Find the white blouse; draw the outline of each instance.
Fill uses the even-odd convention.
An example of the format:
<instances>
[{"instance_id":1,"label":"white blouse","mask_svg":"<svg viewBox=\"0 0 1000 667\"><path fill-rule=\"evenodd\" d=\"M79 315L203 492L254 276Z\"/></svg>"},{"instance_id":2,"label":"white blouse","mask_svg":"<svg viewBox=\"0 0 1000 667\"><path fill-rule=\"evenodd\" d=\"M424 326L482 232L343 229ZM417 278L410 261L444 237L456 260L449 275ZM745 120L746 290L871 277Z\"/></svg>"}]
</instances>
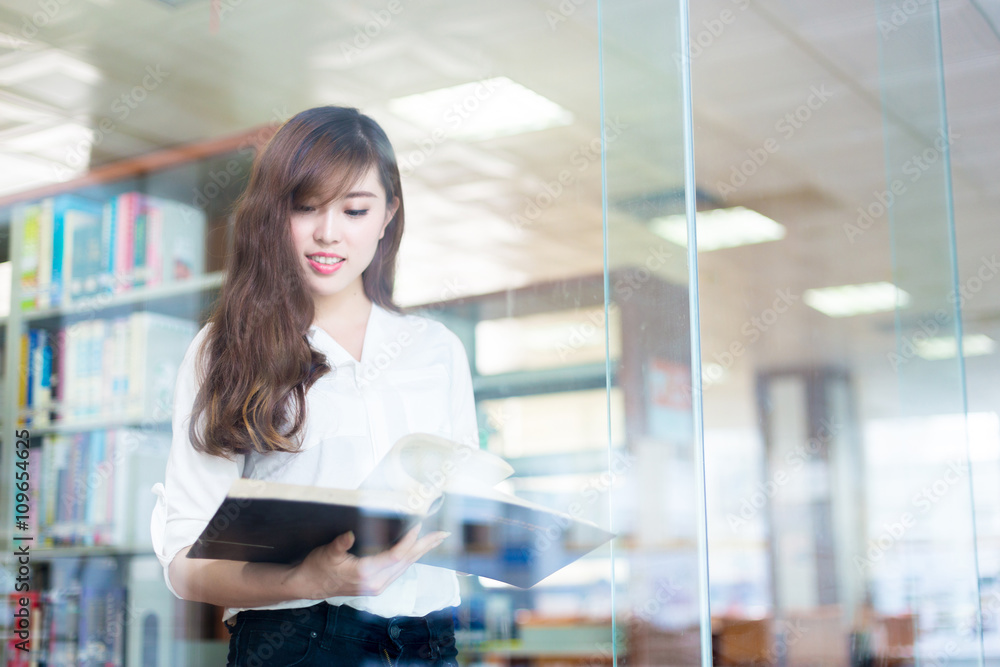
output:
<instances>
[{"instance_id":1,"label":"white blouse","mask_svg":"<svg viewBox=\"0 0 1000 667\"><path fill-rule=\"evenodd\" d=\"M221 503L234 479L244 477L289 483L356 489L398 438L414 432L434 433L477 448L479 440L471 376L466 351L458 337L438 321L414 315L400 315L372 304L359 363L324 330L313 324L308 335L311 345L324 354L333 370L317 381L306 394L306 419L300 439L301 453L251 453L229 460L195 451L188 437L190 414L201 377L195 375L195 354L205 337L208 325L199 331L180 364L174 397L171 447L164 482L153 485L157 500L151 519L152 546L163 567L167 587L177 596L170 582L168 568L176 553L196 540ZM417 616L460 603L457 575L453 571L415 563L380 595L326 598L330 604L343 604L383 616ZM300 599L255 608L290 608L312 606L317 600ZM236 615L243 608L226 608L224 620Z\"/></svg>"}]
</instances>

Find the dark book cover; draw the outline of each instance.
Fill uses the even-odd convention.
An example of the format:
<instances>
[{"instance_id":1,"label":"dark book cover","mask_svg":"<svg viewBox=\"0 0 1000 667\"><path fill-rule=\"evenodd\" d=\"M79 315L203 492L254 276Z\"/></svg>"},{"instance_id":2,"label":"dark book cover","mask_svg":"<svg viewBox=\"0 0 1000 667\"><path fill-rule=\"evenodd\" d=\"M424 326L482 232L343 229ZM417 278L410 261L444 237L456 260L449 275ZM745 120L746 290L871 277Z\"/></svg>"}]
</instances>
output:
<instances>
[{"instance_id":1,"label":"dark book cover","mask_svg":"<svg viewBox=\"0 0 1000 667\"><path fill-rule=\"evenodd\" d=\"M315 548L353 530L356 541L349 552L357 556L373 555L390 547L419 522L423 533L441 530L451 535L421 559L422 563L485 577L526 589L610 540L614 535L583 519L535 504L492 488L514 471L502 458L432 435L415 434L401 438L370 475L361 489L346 490L245 479L236 480L220 506L186 557L296 564Z\"/></svg>"}]
</instances>

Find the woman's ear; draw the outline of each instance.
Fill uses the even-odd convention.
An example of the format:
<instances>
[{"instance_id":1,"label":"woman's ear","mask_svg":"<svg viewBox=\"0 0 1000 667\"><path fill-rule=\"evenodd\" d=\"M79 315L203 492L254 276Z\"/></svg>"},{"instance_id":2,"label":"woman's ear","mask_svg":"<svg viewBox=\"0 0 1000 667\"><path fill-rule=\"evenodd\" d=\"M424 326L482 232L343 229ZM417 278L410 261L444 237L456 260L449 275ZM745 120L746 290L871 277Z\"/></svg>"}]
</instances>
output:
<instances>
[{"instance_id":1,"label":"woman's ear","mask_svg":"<svg viewBox=\"0 0 1000 667\"><path fill-rule=\"evenodd\" d=\"M399 207L399 197L394 197L391 203L387 205L385 219L383 223L379 238L379 239L383 238L386 229L388 225L394 217Z\"/></svg>"}]
</instances>

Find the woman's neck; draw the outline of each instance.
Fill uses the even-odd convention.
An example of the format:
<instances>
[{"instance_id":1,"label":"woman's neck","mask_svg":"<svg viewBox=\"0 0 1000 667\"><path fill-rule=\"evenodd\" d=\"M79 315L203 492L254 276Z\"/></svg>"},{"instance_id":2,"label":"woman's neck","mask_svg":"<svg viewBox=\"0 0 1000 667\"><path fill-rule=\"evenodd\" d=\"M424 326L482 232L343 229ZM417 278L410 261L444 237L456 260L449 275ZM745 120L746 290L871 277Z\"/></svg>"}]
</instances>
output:
<instances>
[{"instance_id":1,"label":"woman's neck","mask_svg":"<svg viewBox=\"0 0 1000 667\"><path fill-rule=\"evenodd\" d=\"M347 329L357 327L363 327L368 320L373 304L361 290L354 294L348 294L338 293L335 298L328 297L322 301L318 299L314 302L314 323L327 329Z\"/></svg>"}]
</instances>

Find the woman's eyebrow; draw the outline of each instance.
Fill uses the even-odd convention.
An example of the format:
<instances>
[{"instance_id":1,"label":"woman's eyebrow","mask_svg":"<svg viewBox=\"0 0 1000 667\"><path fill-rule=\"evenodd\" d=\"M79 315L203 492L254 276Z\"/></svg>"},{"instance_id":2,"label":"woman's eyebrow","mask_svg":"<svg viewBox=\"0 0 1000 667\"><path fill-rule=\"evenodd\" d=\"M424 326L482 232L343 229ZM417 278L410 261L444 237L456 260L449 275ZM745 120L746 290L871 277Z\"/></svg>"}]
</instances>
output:
<instances>
[{"instance_id":1,"label":"woman's eyebrow","mask_svg":"<svg viewBox=\"0 0 1000 667\"><path fill-rule=\"evenodd\" d=\"M349 192L343 197L345 198L368 197L377 197L374 193L367 191L352 191L354 192Z\"/></svg>"}]
</instances>

